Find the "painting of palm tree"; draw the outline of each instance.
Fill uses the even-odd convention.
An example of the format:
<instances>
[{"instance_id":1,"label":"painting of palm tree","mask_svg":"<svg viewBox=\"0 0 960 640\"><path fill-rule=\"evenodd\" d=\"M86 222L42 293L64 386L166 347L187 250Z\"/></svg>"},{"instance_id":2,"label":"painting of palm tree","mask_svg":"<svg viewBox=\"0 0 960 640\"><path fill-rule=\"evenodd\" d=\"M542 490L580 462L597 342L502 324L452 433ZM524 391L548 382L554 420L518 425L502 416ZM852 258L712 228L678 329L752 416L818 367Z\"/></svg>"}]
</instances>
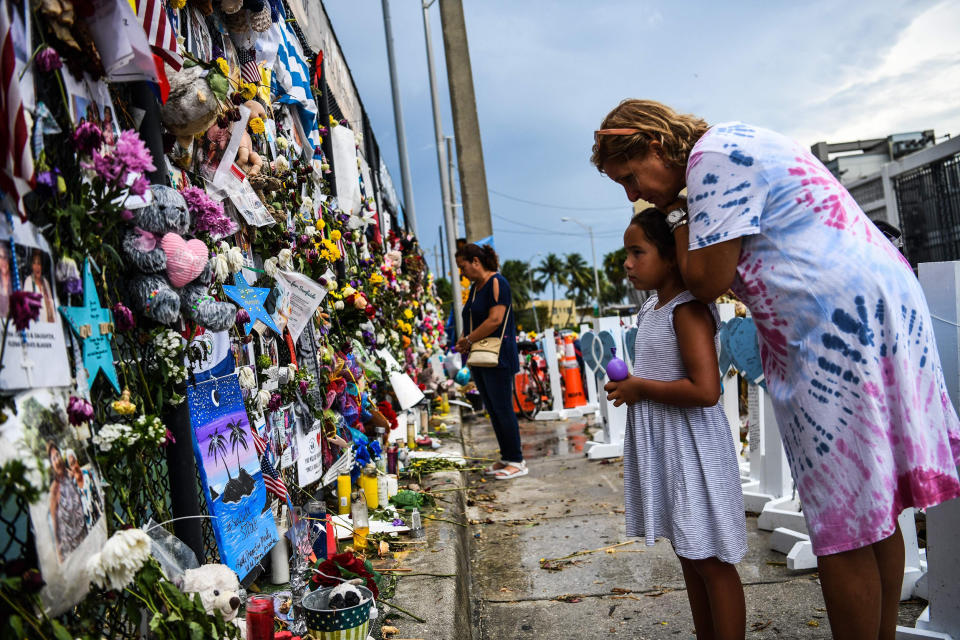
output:
<instances>
[{"instance_id":1,"label":"painting of palm tree","mask_svg":"<svg viewBox=\"0 0 960 640\"><path fill-rule=\"evenodd\" d=\"M242 420L236 420L231 422L227 426L230 431L229 437L232 450L237 456L238 464L238 475L241 467L241 463L238 449L241 445L244 451L248 450L248 446L244 426Z\"/></svg>"},{"instance_id":2,"label":"painting of palm tree","mask_svg":"<svg viewBox=\"0 0 960 640\"><path fill-rule=\"evenodd\" d=\"M216 461L217 454L220 454L222 460L228 476L228 481L232 479L227 462L225 458L227 452L225 439L218 429L216 433L211 436L209 442L207 455Z\"/></svg>"}]
</instances>

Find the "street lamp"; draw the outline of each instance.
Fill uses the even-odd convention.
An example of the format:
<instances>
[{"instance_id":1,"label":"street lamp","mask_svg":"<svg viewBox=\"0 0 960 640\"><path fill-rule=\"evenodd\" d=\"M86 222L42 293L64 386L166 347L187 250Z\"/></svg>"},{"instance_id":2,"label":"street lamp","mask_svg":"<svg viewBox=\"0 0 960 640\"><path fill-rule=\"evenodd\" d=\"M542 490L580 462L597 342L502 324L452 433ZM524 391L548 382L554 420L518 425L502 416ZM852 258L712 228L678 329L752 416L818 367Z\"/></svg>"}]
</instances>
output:
<instances>
[{"instance_id":1,"label":"street lamp","mask_svg":"<svg viewBox=\"0 0 960 640\"><path fill-rule=\"evenodd\" d=\"M584 224L575 218L564 216L560 221L567 222L573 222L580 226L588 231L590 237L591 249L593 261L593 268L595 284L595 296L594 315L599 317L600 313L600 294L599 279L594 241L594 236L592 226Z\"/></svg>"},{"instance_id":2,"label":"street lamp","mask_svg":"<svg viewBox=\"0 0 960 640\"><path fill-rule=\"evenodd\" d=\"M530 301L535 323L535 328L538 335L540 333L540 329L538 315L536 305L533 299L534 287L533 269L531 265L533 259L544 254L541 252L537 252L532 256L528 262L528 271L531 301Z\"/></svg>"}]
</instances>

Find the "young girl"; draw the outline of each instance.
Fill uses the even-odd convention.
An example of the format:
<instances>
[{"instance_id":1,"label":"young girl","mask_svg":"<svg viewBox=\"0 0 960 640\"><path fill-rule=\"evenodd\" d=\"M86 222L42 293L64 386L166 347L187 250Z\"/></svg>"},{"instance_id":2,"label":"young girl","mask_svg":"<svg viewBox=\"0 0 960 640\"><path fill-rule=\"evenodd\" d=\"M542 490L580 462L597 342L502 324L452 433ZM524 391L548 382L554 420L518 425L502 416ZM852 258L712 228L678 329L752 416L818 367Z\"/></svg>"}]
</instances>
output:
<instances>
[{"instance_id":1,"label":"young girl","mask_svg":"<svg viewBox=\"0 0 960 640\"><path fill-rule=\"evenodd\" d=\"M644 537L649 547L657 537L669 538L680 561L698 638L743 638L745 633L745 605L741 581L734 565L746 554L746 529L739 470L731 432L719 402L720 388L716 336L719 320L715 306L700 304L684 286L676 260L674 240L663 213L652 207L634 216L624 235L626 275L636 289L657 291L639 311L633 375L620 382L609 382L604 388L616 406L629 403L628 422L624 447L624 475L627 536Z\"/></svg>"}]
</instances>

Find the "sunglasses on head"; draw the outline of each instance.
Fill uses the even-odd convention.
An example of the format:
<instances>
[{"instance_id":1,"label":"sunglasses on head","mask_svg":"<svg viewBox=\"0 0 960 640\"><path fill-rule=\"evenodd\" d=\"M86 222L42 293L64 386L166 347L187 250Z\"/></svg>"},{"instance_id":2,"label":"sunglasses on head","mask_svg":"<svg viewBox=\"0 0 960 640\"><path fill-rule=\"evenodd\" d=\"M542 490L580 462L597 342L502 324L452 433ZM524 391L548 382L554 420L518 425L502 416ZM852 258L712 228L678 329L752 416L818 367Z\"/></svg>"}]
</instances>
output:
<instances>
[{"instance_id":1,"label":"sunglasses on head","mask_svg":"<svg viewBox=\"0 0 960 640\"><path fill-rule=\"evenodd\" d=\"M595 143L599 144L600 135L611 135L615 136L626 135L633 135L641 133L643 132L641 130L633 128L612 128L608 129L595 130L594 135Z\"/></svg>"}]
</instances>

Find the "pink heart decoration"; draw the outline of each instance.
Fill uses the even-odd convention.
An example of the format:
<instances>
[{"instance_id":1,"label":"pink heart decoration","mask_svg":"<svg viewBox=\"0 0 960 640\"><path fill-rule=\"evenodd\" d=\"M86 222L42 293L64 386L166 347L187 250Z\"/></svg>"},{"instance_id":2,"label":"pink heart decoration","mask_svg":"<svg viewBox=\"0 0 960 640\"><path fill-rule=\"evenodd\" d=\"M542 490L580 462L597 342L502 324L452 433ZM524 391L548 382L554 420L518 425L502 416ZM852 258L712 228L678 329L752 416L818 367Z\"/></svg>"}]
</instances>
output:
<instances>
[{"instance_id":1,"label":"pink heart decoration","mask_svg":"<svg viewBox=\"0 0 960 640\"><path fill-rule=\"evenodd\" d=\"M201 240L193 239L186 241L180 236L174 233L166 233L160 241L160 245L167 258L167 276L173 286L179 288L191 282L202 273L208 262L208 251L206 246Z\"/></svg>"}]
</instances>

